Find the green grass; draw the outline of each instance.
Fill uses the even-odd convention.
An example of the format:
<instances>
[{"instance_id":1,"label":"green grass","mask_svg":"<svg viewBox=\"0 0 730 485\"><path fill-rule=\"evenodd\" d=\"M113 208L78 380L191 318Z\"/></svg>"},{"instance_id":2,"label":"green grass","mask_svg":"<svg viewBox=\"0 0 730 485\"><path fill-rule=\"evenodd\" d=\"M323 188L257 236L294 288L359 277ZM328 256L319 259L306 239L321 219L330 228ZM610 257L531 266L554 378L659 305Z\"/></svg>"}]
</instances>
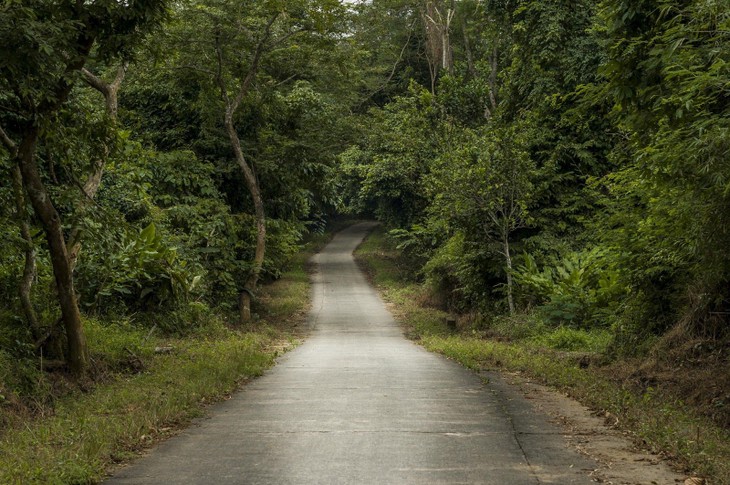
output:
<instances>
[{"instance_id":1,"label":"green grass","mask_svg":"<svg viewBox=\"0 0 730 485\"><path fill-rule=\"evenodd\" d=\"M308 307L310 292L306 263L311 254L322 247L332 235L328 233L312 238L280 280L261 288L255 309L261 318L248 328L239 330L226 328L222 318L200 304L192 304L174 315L173 327L188 326L184 337L163 338L126 320L110 323L87 318L85 324L95 378L79 386L70 385L50 402L40 403L35 416L13 411L9 397L0 399L0 421L6 428L0 432L0 484L59 484L100 482L113 464L135 457L138 451L167 436L204 413L205 405L221 399L239 387L242 382L260 375L272 365L280 352L297 344L300 333L293 327L293 322L301 321ZM27 374L37 377L38 381L25 385L38 395L48 394L52 385L41 371ZM155 353L155 347L173 347L170 353Z\"/></svg>"},{"instance_id":2,"label":"green grass","mask_svg":"<svg viewBox=\"0 0 730 485\"><path fill-rule=\"evenodd\" d=\"M534 336L531 340L537 346L559 350L581 352L601 353L606 351L611 343L612 337L610 332L603 330L595 330L589 331L581 329L576 329L562 326L554 329L547 329L542 333Z\"/></svg>"},{"instance_id":3,"label":"green grass","mask_svg":"<svg viewBox=\"0 0 730 485\"><path fill-rule=\"evenodd\" d=\"M599 354L609 348L610 335L602 331L585 331L560 327L556 329L546 326L533 315L522 315L495 319L487 332L468 329L458 333L448 328L445 313L421 306L419 302L427 301L426 290L406 277L407 272L399 267L398 253L382 230L375 230L355 253L358 261L368 272L408 334L429 350L440 353L471 369L499 368L522 372L543 383L560 389L593 409L609 412L618 419L621 427L654 450L674 459L677 463L698 474L711 478L713 484L730 484L730 434L676 399L658 394L651 388L638 392L611 378L611 373L596 367L582 368L572 354L576 352ZM491 333L497 333L500 341L484 338ZM501 341L505 336L511 337L508 341Z\"/></svg>"},{"instance_id":4,"label":"green grass","mask_svg":"<svg viewBox=\"0 0 730 485\"><path fill-rule=\"evenodd\" d=\"M101 480L108 464L134 456L132 452L141 448L163 435L167 428L177 427L200 415L204 404L218 399L235 389L242 380L259 375L274 362L275 352L269 349L272 338L265 334L232 332L226 337L203 341L178 340L170 342L176 348L173 354L152 357L145 372L100 386L88 393L75 393L57 401L52 416L6 432L0 444L0 483L92 483Z\"/></svg>"}]
</instances>

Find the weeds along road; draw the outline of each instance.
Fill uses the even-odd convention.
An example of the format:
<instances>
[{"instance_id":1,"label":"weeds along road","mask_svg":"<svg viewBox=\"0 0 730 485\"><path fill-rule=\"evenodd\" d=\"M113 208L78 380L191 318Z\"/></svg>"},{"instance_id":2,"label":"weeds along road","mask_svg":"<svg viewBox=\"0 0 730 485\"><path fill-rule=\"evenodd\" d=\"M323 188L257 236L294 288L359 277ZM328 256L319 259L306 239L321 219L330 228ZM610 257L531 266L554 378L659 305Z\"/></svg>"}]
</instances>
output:
<instances>
[{"instance_id":1,"label":"weeds along road","mask_svg":"<svg viewBox=\"0 0 730 485\"><path fill-rule=\"evenodd\" d=\"M150 455L119 471L108 484L325 484L366 483L379 484L472 483L521 485L539 483L592 484L589 474L598 465L567 447L560 430L543 416L534 413L526 400L503 386L482 382L475 374L408 341L376 293L353 262L352 252L372 227L370 223L355 225L339 233L316 258L311 317L312 335L303 345L281 358L277 366L229 400L212 408L212 416L155 449Z\"/></svg>"}]
</instances>

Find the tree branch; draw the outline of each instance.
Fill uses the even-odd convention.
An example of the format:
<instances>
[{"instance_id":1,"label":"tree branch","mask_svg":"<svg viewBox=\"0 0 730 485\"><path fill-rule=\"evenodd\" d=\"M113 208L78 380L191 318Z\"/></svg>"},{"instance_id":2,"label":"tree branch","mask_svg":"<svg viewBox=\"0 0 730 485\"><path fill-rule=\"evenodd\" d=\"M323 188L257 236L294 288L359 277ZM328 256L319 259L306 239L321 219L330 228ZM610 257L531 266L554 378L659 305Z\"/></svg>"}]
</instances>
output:
<instances>
[{"instance_id":1,"label":"tree branch","mask_svg":"<svg viewBox=\"0 0 730 485\"><path fill-rule=\"evenodd\" d=\"M398 57L392 68L390 73L388 77L377 89L373 91L366 97L360 102L360 107L374 96L385 88L395 75L398 66L402 60L405 52L411 40L414 26L415 24L415 19L411 24L408 29L408 35L407 39L405 43L401 49Z\"/></svg>"},{"instance_id":2,"label":"tree branch","mask_svg":"<svg viewBox=\"0 0 730 485\"><path fill-rule=\"evenodd\" d=\"M178 66L167 66L167 69L174 70L189 70L198 72L212 76L217 79L218 73L211 70L206 69L199 66L189 65L180 65ZM216 49L217 51L217 46Z\"/></svg>"},{"instance_id":3,"label":"tree branch","mask_svg":"<svg viewBox=\"0 0 730 485\"><path fill-rule=\"evenodd\" d=\"M278 39L269 46L269 50L273 50L280 45L295 35L299 34L308 30L307 28L302 28L290 32Z\"/></svg>"},{"instance_id":4,"label":"tree branch","mask_svg":"<svg viewBox=\"0 0 730 485\"><path fill-rule=\"evenodd\" d=\"M80 69L85 81L92 87L103 94L105 95L109 92L109 87L103 80L92 73L85 67Z\"/></svg>"},{"instance_id":5,"label":"tree branch","mask_svg":"<svg viewBox=\"0 0 730 485\"><path fill-rule=\"evenodd\" d=\"M472 52L467 31L467 16L465 16L461 23L463 40L467 63L467 68L472 77L476 79L479 75L474 63L473 53Z\"/></svg>"},{"instance_id":6,"label":"tree branch","mask_svg":"<svg viewBox=\"0 0 730 485\"><path fill-rule=\"evenodd\" d=\"M18 152L18 145L12 140L10 138L3 128L4 127L0 126L0 138L5 146L10 153L10 156L14 159Z\"/></svg>"},{"instance_id":7,"label":"tree branch","mask_svg":"<svg viewBox=\"0 0 730 485\"><path fill-rule=\"evenodd\" d=\"M108 96L110 90L118 90L126 74L128 63L126 60L118 69L114 79L111 83L107 83L102 79L94 74L85 67L81 69L81 73L82 73L86 82L92 87L103 94L104 96Z\"/></svg>"},{"instance_id":8,"label":"tree branch","mask_svg":"<svg viewBox=\"0 0 730 485\"><path fill-rule=\"evenodd\" d=\"M225 101L226 105L226 109L228 110L231 104L230 98L229 98L225 81L223 77L223 55L222 50L220 44L220 33L216 31L215 38L215 50L216 54L217 66L215 77L221 91L221 98Z\"/></svg>"},{"instance_id":9,"label":"tree branch","mask_svg":"<svg viewBox=\"0 0 730 485\"><path fill-rule=\"evenodd\" d=\"M295 79L299 74L300 73L295 73L280 81L273 84L274 89L275 88L285 84L293 79Z\"/></svg>"},{"instance_id":10,"label":"tree branch","mask_svg":"<svg viewBox=\"0 0 730 485\"><path fill-rule=\"evenodd\" d=\"M7 134L0 125L0 138L13 157L14 157L17 152L17 145Z\"/></svg>"},{"instance_id":11,"label":"tree branch","mask_svg":"<svg viewBox=\"0 0 730 485\"><path fill-rule=\"evenodd\" d=\"M489 91L490 101L492 106L492 110L497 110L497 105L496 95L497 87L496 85L497 81L498 57L498 51L496 41L492 51L491 60L491 67L489 81Z\"/></svg>"},{"instance_id":12,"label":"tree branch","mask_svg":"<svg viewBox=\"0 0 730 485\"><path fill-rule=\"evenodd\" d=\"M271 35L271 30L273 25L281 13L277 12L269 20L264 30L264 34L257 44L254 53L249 70L241 84L238 94L231 104L230 102L228 108L231 116L236 110L248 92L256 76L261 58L265 49L265 45Z\"/></svg>"},{"instance_id":13,"label":"tree branch","mask_svg":"<svg viewBox=\"0 0 730 485\"><path fill-rule=\"evenodd\" d=\"M128 61L124 61L117 70L116 76L110 85L112 89L118 89L124 79L129 65Z\"/></svg>"}]
</instances>

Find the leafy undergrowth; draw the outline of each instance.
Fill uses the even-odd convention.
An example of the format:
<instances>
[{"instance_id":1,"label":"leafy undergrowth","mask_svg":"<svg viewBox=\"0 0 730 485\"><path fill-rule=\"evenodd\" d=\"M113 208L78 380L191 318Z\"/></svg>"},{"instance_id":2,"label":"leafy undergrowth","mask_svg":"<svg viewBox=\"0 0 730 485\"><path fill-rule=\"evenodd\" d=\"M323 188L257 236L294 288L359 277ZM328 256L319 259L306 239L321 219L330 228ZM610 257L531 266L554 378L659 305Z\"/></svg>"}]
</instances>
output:
<instances>
[{"instance_id":1,"label":"leafy undergrowth","mask_svg":"<svg viewBox=\"0 0 730 485\"><path fill-rule=\"evenodd\" d=\"M4 383L24 392L0 392L0 478L0 483L16 484L94 483L100 481L115 463L127 461L141 450L170 435L203 413L206 405L224 398L246 381L260 375L273 364L277 355L295 345L302 333L299 329L309 303L309 281L306 265L309 256L324 245L330 234L313 237L305 251L298 255L282 278L262 288L254 309L260 318L248 328L240 330L225 325L222 318L196 302L176 316L188 327L185 336L171 337L157 336L161 332L135 326L127 320L111 323L88 318L85 325L94 370L85 381L75 382L59 373L44 372L25 361L26 369L19 369L16 362L0 361L0 391ZM160 322L159 328L170 322Z\"/></svg>"},{"instance_id":2,"label":"leafy undergrowth","mask_svg":"<svg viewBox=\"0 0 730 485\"><path fill-rule=\"evenodd\" d=\"M409 280L399 260L399 253L381 230L375 230L356 251L356 258L382 293L396 317L405 327L408 336L418 341L427 349L444 354L471 369L502 368L523 373L545 384L559 388L591 408L604 414L620 427L634 436L637 442L670 459L685 469L710 478L712 484L730 484L730 432L706 416L701 407L688 405L684 395L667 391L672 386L663 386L656 372L649 383L639 387L626 376L640 374L653 360L641 365L634 361L610 361L604 354L610 343L610 335L604 332L592 332L561 327L553 328L536 321L533 315L500 320L487 331L476 330L468 318L462 318L454 325L449 325L449 315L439 309L427 307L427 291L420 285ZM712 384L711 376L704 379Z\"/></svg>"}]
</instances>

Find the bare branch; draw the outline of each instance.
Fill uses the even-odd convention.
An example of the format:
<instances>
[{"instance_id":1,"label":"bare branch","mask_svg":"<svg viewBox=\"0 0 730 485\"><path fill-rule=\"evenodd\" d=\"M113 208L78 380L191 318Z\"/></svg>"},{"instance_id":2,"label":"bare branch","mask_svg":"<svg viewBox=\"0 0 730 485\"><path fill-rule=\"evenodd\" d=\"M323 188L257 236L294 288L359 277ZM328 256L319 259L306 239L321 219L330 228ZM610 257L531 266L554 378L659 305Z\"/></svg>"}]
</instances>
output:
<instances>
[{"instance_id":1,"label":"bare branch","mask_svg":"<svg viewBox=\"0 0 730 485\"><path fill-rule=\"evenodd\" d=\"M492 105L492 109L495 110L497 109L497 102L495 94L497 90L497 80L498 58L498 51L496 43L495 44L492 51L491 58L491 67L489 81L489 91L490 101Z\"/></svg>"},{"instance_id":2,"label":"bare branch","mask_svg":"<svg viewBox=\"0 0 730 485\"><path fill-rule=\"evenodd\" d=\"M390 73L388 77L377 89L372 92L365 98L359 104L362 105L369 100L374 96L385 88L395 75L398 66L402 60L405 52L411 40L414 26L415 24L415 19L409 27L407 40L401 49L398 57L392 68Z\"/></svg>"},{"instance_id":3,"label":"bare branch","mask_svg":"<svg viewBox=\"0 0 730 485\"><path fill-rule=\"evenodd\" d=\"M83 75L86 82L92 87L103 94L104 96L108 96L110 90L118 90L126 74L128 63L126 60L118 69L114 79L111 83L107 83L102 79L94 74L85 67L81 69Z\"/></svg>"},{"instance_id":4,"label":"bare branch","mask_svg":"<svg viewBox=\"0 0 730 485\"><path fill-rule=\"evenodd\" d=\"M73 178L72 181L74 185L78 188L84 198L90 202L94 203L94 204L98 205L98 201L97 203L92 196L87 192L85 185L75 178Z\"/></svg>"},{"instance_id":5,"label":"bare branch","mask_svg":"<svg viewBox=\"0 0 730 485\"><path fill-rule=\"evenodd\" d=\"M285 79L274 84L273 85L275 88L285 84L295 78L300 74L297 73L295 74L293 74Z\"/></svg>"},{"instance_id":6,"label":"bare branch","mask_svg":"<svg viewBox=\"0 0 730 485\"><path fill-rule=\"evenodd\" d=\"M280 45L295 35L310 30L306 28L301 28L290 32L278 39L269 46L269 50L273 50Z\"/></svg>"},{"instance_id":7,"label":"bare branch","mask_svg":"<svg viewBox=\"0 0 730 485\"><path fill-rule=\"evenodd\" d=\"M478 78L478 71L475 65L468 34L467 31L467 16L465 16L461 23L465 54L466 54L467 66L469 72L473 78Z\"/></svg>"}]
</instances>

